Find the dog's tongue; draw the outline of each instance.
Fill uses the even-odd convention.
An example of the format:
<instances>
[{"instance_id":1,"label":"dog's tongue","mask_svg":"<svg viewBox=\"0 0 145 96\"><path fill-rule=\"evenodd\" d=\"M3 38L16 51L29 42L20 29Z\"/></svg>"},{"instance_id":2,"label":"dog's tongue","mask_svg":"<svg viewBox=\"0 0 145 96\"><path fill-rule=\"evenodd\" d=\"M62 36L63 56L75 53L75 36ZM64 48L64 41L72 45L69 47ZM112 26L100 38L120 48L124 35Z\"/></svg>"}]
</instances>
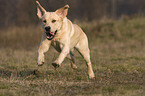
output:
<instances>
[{"instance_id":1,"label":"dog's tongue","mask_svg":"<svg viewBox=\"0 0 145 96\"><path fill-rule=\"evenodd\" d=\"M50 33L50 34L54 36L54 33Z\"/></svg>"},{"instance_id":2,"label":"dog's tongue","mask_svg":"<svg viewBox=\"0 0 145 96\"><path fill-rule=\"evenodd\" d=\"M48 41L49 40L53 39L57 31L56 29L55 33L47 32L48 31L45 32L47 36Z\"/></svg>"},{"instance_id":3,"label":"dog's tongue","mask_svg":"<svg viewBox=\"0 0 145 96\"><path fill-rule=\"evenodd\" d=\"M47 38L49 39L53 38L55 34L50 32L47 34Z\"/></svg>"},{"instance_id":4,"label":"dog's tongue","mask_svg":"<svg viewBox=\"0 0 145 96\"><path fill-rule=\"evenodd\" d=\"M48 36L46 37L49 39L53 38L53 36L50 37Z\"/></svg>"}]
</instances>

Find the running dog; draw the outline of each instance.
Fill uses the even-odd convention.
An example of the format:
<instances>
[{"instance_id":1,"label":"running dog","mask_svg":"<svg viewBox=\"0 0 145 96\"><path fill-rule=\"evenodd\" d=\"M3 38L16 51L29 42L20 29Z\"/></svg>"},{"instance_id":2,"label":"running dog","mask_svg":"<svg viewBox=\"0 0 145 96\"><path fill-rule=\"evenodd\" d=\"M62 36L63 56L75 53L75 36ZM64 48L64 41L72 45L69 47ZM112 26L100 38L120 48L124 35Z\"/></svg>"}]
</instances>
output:
<instances>
[{"instance_id":1,"label":"running dog","mask_svg":"<svg viewBox=\"0 0 145 96\"><path fill-rule=\"evenodd\" d=\"M38 1L36 1L37 5L37 15L39 19L41 19L44 32L43 33L41 40L40 46L38 50L38 66L40 66L44 64L44 53L48 51L51 44L59 53L60 51L60 55L58 57L52 64L55 68L58 68L67 56L69 53L70 55L71 64L72 68L77 68L77 66L75 64L75 60L73 52L73 49L77 49L82 56L85 60L87 64L89 78L95 78L91 63L90 56L90 51L88 45L88 40L86 35L78 25L74 24L66 17L68 12L69 5L65 5L65 6L59 9L58 9L54 12L49 12L44 9L40 4Z\"/></svg>"}]
</instances>

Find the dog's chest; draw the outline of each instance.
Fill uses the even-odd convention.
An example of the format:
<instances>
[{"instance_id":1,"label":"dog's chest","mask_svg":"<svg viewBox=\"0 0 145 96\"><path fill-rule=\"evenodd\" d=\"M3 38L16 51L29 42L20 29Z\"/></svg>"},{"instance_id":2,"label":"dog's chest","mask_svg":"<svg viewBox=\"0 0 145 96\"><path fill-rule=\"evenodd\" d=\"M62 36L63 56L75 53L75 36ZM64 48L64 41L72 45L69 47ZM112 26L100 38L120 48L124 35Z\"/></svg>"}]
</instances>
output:
<instances>
[{"instance_id":1,"label":"dog's chest","mask_svg":"<svg viewBox=\"0 0 145 96\"><path fill-rule=\"evenodd\" d=\"M55 40L53 40L51 44L58 52L61 52L62 48L63 48L64 44L59 41Z\"/></svg>"}]
</instances>

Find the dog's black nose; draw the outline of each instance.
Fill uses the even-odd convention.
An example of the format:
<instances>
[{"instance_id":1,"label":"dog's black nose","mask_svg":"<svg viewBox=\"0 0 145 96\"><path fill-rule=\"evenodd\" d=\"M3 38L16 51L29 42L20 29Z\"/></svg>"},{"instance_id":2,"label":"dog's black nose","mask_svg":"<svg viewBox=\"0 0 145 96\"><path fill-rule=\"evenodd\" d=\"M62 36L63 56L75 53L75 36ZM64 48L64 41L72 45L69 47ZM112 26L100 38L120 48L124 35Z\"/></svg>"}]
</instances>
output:
<instances>
[{"instance_id":1,"label":"dog's black nose","mask_svg":"<svg viewBox=\"0 0 145 96\"><path fill-rule=\"evenodd\" d=\"M45 27L45 30L50 32L51 27L50 26L46 26L48 27Z\"/></svg>"}]
</instances>

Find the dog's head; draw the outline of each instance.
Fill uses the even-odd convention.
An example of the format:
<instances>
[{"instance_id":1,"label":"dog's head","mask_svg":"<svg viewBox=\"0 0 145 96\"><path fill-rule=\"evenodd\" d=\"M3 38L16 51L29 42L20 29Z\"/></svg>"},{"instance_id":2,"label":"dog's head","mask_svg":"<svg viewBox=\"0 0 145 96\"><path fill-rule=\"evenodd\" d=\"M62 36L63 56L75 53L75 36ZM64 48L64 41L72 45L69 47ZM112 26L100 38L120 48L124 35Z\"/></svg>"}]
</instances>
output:
<instances>
[{"instance_id":1,"label":"dog's head","mask_svg":"<svg viewBox=\"0 0 145 96\"><path fill-rule=\"evenodd\" d=\"M42 20L42 22L43 28L47 36L48 41L49 40L52 40L57 32L58 31L61 29L63 22L63 20L66 16L68 11L69 5L65 5L65 6L59 9L54 12L48 12L42 7L38 1L36 1L37 5L38 5L37 8L37 14L38 18Z\"/></svg>"}]
</instances>

